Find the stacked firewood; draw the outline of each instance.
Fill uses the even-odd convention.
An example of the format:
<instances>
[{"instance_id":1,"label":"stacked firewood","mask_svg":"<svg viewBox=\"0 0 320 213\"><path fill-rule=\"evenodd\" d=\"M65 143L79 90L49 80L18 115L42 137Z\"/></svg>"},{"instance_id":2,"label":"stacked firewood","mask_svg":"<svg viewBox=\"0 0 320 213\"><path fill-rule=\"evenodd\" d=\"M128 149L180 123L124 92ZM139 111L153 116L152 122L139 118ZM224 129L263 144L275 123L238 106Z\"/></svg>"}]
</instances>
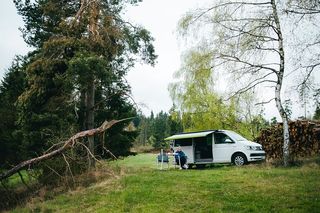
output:
<instances>
[{"instance_id":1,"label":"stacked firewood","mask_svg":"<svg viewBox=\"0 0 320 213\"><path fill-rule=\"evenodd\" d=\"M303 157L307 157L315 155L320 153L320 121L297 120L289 122L290 144L290 153L292 160L298 158ZM256 141L262 145L266 153L267 160L278 160L282 159L283 153L282 154L283 140L283 123L279 123L271 127L262 130Z\"/></svg>"}]
</instances>

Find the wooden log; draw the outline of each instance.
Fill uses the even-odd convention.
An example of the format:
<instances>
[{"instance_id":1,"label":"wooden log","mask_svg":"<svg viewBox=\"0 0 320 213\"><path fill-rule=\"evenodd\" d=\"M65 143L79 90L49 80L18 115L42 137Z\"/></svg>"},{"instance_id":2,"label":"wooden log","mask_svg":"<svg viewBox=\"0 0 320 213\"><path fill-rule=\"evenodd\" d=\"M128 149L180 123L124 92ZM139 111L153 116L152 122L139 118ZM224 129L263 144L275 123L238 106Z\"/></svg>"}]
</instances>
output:
<instances>
[{"instance_id":1,"label":"wooden log","mask_svg":"<svg viewBox=\"0 0 320 213\"><path fill-rule=\"evenodd\" d=\"M320 153L319 147L320 147L320 121L297 120L299 121L290 121L289 124L290 142L291 140L290 148L290 152L293 157L310 156L310 155ZM280 159L282 155L282 145L283 141L282 130L282 122L269 128L262 130L256 140L263 145L264 149L266 152L267 158Z\"/></svg>"},{"instance_id":2,"label":"wooden log","mask_svg":"<svg viewBox=\"0 0 320 213\"><path fill-rule=\"evenodd\" d=\"M0 181L5 179L9 177L18 172L24 168L30 165L38 163L54 157L62 153L66 150L74 146L74 145L78 139L103 133L104 132L115 124L124 121L133 119L131 118L127 118L125 119L119 120L105 121L100 127L93 129L82 131L77 133L64 142L63 145L55 150L35 158L24 161L13 167L13 168L6 171L0 174Z\"/></svg>"}]
</instances>

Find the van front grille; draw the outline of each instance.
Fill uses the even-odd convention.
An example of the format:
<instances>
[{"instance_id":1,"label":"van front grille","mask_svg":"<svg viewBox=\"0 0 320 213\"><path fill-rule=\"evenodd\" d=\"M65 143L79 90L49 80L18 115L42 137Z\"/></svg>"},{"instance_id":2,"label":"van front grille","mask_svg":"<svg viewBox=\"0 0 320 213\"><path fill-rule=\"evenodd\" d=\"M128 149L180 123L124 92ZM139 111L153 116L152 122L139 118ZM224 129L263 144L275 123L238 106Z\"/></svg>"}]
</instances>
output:
<instances>
[{"instance_id":1,"label":"van front grille","mask_svg":"<svg viewBox=\"0 0 320 213\"><path fill-rule=\"evenodd\" d=\"M250 154L250 157L256 157L265 156L265 153L254 153Z\"/></svg>"}]
</instances>

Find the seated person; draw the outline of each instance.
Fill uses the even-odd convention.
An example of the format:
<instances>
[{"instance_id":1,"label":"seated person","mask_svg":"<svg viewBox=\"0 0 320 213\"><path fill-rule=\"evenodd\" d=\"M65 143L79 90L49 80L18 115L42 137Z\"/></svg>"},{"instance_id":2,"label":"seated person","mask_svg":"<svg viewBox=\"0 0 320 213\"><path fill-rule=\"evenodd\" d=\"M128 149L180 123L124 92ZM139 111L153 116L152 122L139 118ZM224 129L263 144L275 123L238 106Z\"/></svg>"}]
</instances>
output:
<instances>
[{"instance_id":1,"label":"seated person","mask_svg":"<svg viewBox=\"0 0 320 213\"><path fill-rule=\"evenodd\" d=\"M180 166L180 169L186 169L188 168L186 164L186 162L187 158L185 154L181 149L181 147L178 147L175 153L174 152L176 164Z\"/></svg>"}]
</instances>

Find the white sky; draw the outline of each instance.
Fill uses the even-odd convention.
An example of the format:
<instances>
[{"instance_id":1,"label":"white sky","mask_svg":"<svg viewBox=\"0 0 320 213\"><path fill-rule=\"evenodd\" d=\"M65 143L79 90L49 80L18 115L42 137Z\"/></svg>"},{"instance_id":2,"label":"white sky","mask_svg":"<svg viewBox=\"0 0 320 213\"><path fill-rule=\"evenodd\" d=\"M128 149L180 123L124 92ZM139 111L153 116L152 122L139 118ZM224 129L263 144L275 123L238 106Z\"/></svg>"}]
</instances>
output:
<instances>
[{"instance_id":1,"label":"white sky","mask_svg":"<svg viewBox=\"0 0 320 213\"><path fill-rule=\"evenodd\" d=\"M162 110L167 112L171 108L172 104L168 90L168 84L173 81L173 73L180 68L180 56L183 50L182 44L178 42L176 31L178 21L184 13L191 9L202 5L210 0L157 0L145 0L139 5L129 9L126 15L132 23L140 24L150 31L155 40L154 44L156 52L158 56L158 63L153 67L147 65L137 64L135 68L129 72L127 79L132 88L133 97L145 114L148 115L152 109L156 113ZM12 0L7 0L2 2L0 9L0 79L2 79L5 72L9 67L14 56L18 54L26 54L29 49L22 39L21 32L17 29L23 26L22 18L18 16ZM268 105L265 112L267 118L275 116L279 118L278 113L273 103Z\"/></svg>"},{"instance_id":2,"label":"white sky","mask_svg":"<svg viewBox=\"0 0 320 213\"><path fill-rule=\"evenodd\" d=\"M0 30L1 28L0 37L0 79L2 79L5 72L10 66L12 61L13 57L18 54L26 54L28 51L27 45L24 42L20 32L18 28L23 26L22 18L17 15L16 9L12 0L6 0L1 2L0 13Z\"/></svg>"},{"instance_id":3,"label":"white sky","mask_svg":"<svg viewBox=\"0 0 320 213\"><path fill-rule=\"evenodd\" d=\"M134 98L138 104L141 103L140 107L147 116L151 110L158 112L162 110L168 112L172 105L168 90L168 84L173 82L173 73L180 68L180 55L183 49L179 44L176 31L178 22L184 13L193 8L200 6L198 0L162 0L158 1L152 0L145 0L138 6L130 9L126 15L127 15L132 22L140 24L150 31L155 39L154 43L156 52L158 56L157 63L155 67L139 64L129 73L127 78L131 85ZM209 1L201 0L202 4Z\"/></svg>"}]
</instances>

